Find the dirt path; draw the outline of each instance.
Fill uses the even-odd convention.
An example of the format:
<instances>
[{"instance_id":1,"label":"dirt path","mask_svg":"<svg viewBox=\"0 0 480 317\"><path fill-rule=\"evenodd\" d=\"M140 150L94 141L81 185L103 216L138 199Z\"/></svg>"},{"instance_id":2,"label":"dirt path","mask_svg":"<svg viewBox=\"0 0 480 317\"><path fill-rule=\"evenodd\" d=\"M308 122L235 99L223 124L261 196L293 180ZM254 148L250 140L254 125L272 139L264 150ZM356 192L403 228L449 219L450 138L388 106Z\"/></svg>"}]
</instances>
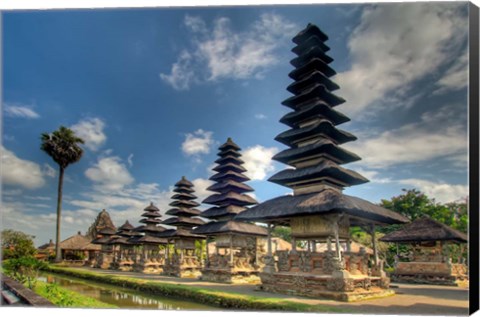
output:
<instances>
[{"instance_id":1,"label":"dirt path","mask_svg":"<svg viewBox=\"0 0 480 317\"><path fill-rule=\"evenodd\" d=\"M168 283L186 285L225 292L237 293L249 295L257 297L266 297L270 298L275 297L292 301L315 305L320 304L324 306L328 306L340 308L353 314L414 315L436 315L445 316L449 315L464 316L468 316L468 289L463 287L441 286L432 285L396 284L392 284L392 288L397 292L395 296L358 302L347 303L324 299L315 299L258 291L254 285L233 285L216 283L201 281L197 279L184 279L155 275L149 275L132 272L125 272L111 271L96 269L87 269L87 270L104 274L120 276L127 276L142 279L160 281L164 283Z\"/></svg>"}]
</instances>

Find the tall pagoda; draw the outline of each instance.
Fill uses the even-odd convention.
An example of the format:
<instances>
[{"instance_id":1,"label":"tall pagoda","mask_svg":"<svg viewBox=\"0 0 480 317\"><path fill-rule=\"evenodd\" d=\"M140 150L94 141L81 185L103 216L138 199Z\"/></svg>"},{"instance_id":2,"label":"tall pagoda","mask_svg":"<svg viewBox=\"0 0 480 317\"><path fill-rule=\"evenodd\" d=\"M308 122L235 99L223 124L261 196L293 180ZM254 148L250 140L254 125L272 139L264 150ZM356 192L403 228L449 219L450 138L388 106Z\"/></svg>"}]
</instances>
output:
<instances>
[{"instance_id":1,"label":"tall pagoda","mask_svg":"<svg viewBox=\"0 0 480 317\"><path fill-rule=\"evenodd\" d=\"M167 244L167 240L156 236L167 229L159 225L163 221L160 219L162 216L157 208L151 201L150 205L144 208L144 213L140 216L145 217L138 222L146 224L133 229L137 232L142 233L144 235L130 238L129 241L137 246L141 251L140 255L136 257L134 268L135 271L146 273L162 273L165 258L164 247L162 252L160 247Z\"/></svg>"},{"instance_id":2,"label":"tall pagoda","mask_svg":"<svg viewBox=\"0 0 480 317\"><path fill-rule=\"evenodd\" d=\"M218 159L214 162L218 165L213 169L216 173L209 179L216 182L207 189L215 193L205 199L203 203L215 206L201 212L201 217L210 219L212 221L193 230L194 233L207 236L207 259L201 276L202 280L232 283L250 283L259 282L258 274L262 264L262 254L264 253L265 237L267 233L266 229L247 222L232 220L235 216L258 202L253 198L245 193L254 191L251 187L243 183L250 179L244 175L246 169L242 166L244 162L241 158L240 147L229 138L219 148ZM215 252L209 253L209 243L215 241Z\"/></svg>"},{"instance_id":3,"label":"tall pagoda","mask_svg":"<svg viewBox=\"0 0 480 317\"><path fill-rule=\"evenodd\" d=\"M291 166L270 177L269 181L292 189L294 194L271 199L239 214L237 220L262 222L269 225L267 264L260 275L263 290L315 297L327 296L341 300L352 300L392 293L388 289L389 281L382 269L382 264L378 259L375 243L373 260L366 252L351 252L349 226L361 226L374 235L375 225L405 223L409 219L359 198L343 194L343 188L368 182L366 178L342 165L359 160L357 155L341 147L344 143L356 140L355 136L336 127L350 119L336 109L346 100L332 93L340 87L329 78L337 73L328 65L334 60L326 54L330 49L325 43L329 37L313 24L309 25L292 39L296 45L292 50L297 56L290 61L295 68L288 76L295 81L286 89L294 95L281 103L292 110L279 120L290 128L274 139L289 147L274 156L273 159ZM292 231L292 251L277 251L278 263L274 263L271 250L271 231L275 225L289 225ZM298 240L304 240L307 250L296 250ZM318 244L328 245L325 252L317 252ZM345 242L347 250L342 251L340 244Z\"/></svg>"},{"instance_id":4,"label":"tall pagoda","mask_svg":"<svg viewBox=\"0 0 480 317\"><path fill-rule=\"evenodd\" d=\"M127 220L123 225L119 227L115 235L111 238L109 243L113 245L114 253L114 260L111 265L111 268L116 269L123 271L132 271L135 257L134 250L134 245L131 241L132 238L139 237L142 235L135 231L135 227Z\"/></svg>"},{"instance_id":5,"label":"tall pagoda","mask_svg":"<svg viewBox=\"0 0 480 317\"><path fill-rule=\"evenodd\" d=\"M203 220L197 217L201 212L195 208L200 205L194 200L198 197L194 194L194 185L183 176L175 185L174 192L175 194L171 197L173 200L170 204L173 208L167 211L165 214L174 216L163 221L162 224L169 225L177 228L168 230L156 235L167 239L169 243L173 242L173 251L170 255L170 247L167 247L166 260L164 268L164 274L180 277L199 277L202 264L201 260L203 249L201 241L205 240L205 236L192 233L192 228L205 224Z\"/></svg>"}]
</instances>

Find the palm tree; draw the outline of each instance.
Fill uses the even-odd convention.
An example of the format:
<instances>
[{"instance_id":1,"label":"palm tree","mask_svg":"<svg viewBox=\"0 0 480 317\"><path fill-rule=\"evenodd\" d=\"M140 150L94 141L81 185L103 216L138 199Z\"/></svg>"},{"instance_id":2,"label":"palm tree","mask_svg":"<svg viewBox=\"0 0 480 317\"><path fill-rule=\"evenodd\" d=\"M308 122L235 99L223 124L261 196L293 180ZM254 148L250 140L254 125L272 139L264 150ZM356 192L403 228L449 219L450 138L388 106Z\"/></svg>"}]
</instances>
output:
<instances>
[{"instance_id":1,"label":"palm tree","mask_svg":"<svg viewBox=\"0 0 480 317\"><path fill-rule=\"evenodd\" d=\"M42 143L40 148L49 155L59 166L59 180L58 187L57 208L56 231L56 255L55 262L61 262L62 260L60 246L60 229L62 200L62 193L64 173L67 166L76 162L79 161L83 153L83 149L78 145L84 143L84 140L76 136L72 130L61 125L59 129L51 133L42 133L41 138Z\"/></svg>"}]
</instances>

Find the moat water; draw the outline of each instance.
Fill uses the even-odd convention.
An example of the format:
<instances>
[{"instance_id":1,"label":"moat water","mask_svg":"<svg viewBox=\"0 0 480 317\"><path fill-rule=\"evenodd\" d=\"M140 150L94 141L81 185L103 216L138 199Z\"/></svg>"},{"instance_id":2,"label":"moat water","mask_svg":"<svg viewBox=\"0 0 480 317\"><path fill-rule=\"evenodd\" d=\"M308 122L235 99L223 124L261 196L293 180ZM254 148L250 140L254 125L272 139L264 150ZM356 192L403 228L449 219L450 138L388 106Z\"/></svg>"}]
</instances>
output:
<instances>
[{"instance_id":1,"label":"moat water","mask_svg":"<svg viewBox=\"0 0 480 317\"><path fill-rule=\"evenodd\" d=\"M44 272L39 275L39 280L49 283L55 283L64 288L96 299L102 302L114 305L121 309L149 309L172 310L196 310L200 311L215 310L220 310L220 308L189 301L169 298L153 295L141 292L136 292L126 288L108 285L77 278Z\"/></svg>"}]
</instances>

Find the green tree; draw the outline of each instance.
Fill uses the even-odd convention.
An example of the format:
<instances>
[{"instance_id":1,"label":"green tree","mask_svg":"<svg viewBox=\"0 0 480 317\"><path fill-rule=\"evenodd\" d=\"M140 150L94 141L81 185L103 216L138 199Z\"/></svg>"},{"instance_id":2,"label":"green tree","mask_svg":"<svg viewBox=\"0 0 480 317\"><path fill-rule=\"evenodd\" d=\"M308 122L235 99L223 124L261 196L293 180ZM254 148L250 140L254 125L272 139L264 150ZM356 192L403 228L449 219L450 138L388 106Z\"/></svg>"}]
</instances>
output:
<instances>
[{"instance_id":1,"label":"green tree","mask_svg":"<svg viewBox=\"0 0 480 317\"><path fill-rule=\"evenodd\" d=\"M3 259L18 258L28 256L32 256L36 254L36 249L33 242L32 237L22 232L9 229L2 231L1 235Z\"/></svg>"},{"instance_id":2,"label":"green tree","mask_svg":"<svg viewBox=\"0 0 480 317\"><path fill-rule=\"evenodd\" d=\"M84 150L78 145L84 143L84 140L76 136L72 130L61 125L59 129L51 133L42 133L41 138L42 143L40 148L49 155L59 166L59 178L57 196L57 208L56 231L56 255L55 262L61 262L60 237L60 228L61 218L62 198L63 182L65 170L69 165L79 161L81 158Z\"/></svg>"},{"instance_id":3,"label":"green tree","mask_svg":"<svg viewBox=\"0 0 480 317\"><path fill-rule=\"evenodd\" d=\"M272 236L280 238L288 242L291 242L291 229L290 227L280 226L275 226L272 232Z\"/></svg>"},{"instance_id":4,"label":"green tree","mask_svg":"<svg viewBox=\"0 0 480 317\"><path fill-rule=\"evenodd\" d=\"M18 281L27 285L30 289L34 289L38 275L39 270L46 267L46 263L38 260L31 256L23 256L18 258L13 258L3 261L2 266L5 271L5 273Z\"/></svg>"}]
</instances>

